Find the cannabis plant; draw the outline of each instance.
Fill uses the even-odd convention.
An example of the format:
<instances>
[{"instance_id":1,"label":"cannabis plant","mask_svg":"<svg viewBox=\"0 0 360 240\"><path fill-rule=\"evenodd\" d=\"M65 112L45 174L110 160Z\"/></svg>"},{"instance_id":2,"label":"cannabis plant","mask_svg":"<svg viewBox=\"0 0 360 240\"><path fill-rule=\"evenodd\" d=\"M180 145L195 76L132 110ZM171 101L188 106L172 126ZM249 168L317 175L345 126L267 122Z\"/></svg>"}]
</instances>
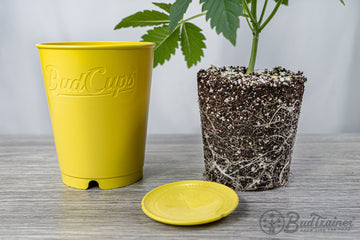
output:
<instances>
[{"instance_id":1,"label":"cannabis plant","mask_svg":"<svg viewBox=\"0 0 360 240\"><path fill-rule=\"evenodd\" d=\"M250 58L247 73L249 74L253 73L257 54L258 44L260 34L273 18L278 11L281 5L288 5L288 0L275 0L276 3L267 15L268 0L261 1L262 5L260 8L257 0L200 0L203 12L188 18L184 19L183 18L192 0L176 0L173 4L169 3L152 3L163 11L149 10L138 12L123 19L120 23L116 25L115 29L119 29L129 27L139 27L156 26L141 37L143 41L152 42L156 43L154 58L154 66L161 65L173 55L180 44L182 52L189 68L199 62L203 56L203 49L206 48L205 41L206 39L200 28L191 22L193 19L204 16L210 23L211 28L215 28L217 34L221 34L235 46L236 44L237 31L240 26L240 17L243 17L251 30L253 37ZM343 0L340 0L343 5Z\"/></svg>"}]
</instances>

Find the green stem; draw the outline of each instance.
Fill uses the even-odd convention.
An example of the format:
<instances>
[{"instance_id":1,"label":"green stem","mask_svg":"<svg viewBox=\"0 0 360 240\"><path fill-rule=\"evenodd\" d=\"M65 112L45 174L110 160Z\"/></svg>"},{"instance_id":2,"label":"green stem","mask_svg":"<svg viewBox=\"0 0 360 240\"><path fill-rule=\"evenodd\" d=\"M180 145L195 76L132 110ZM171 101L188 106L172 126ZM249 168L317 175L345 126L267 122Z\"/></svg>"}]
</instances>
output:
<instances>
[{"instance_id":1,"label":"green stem","mask_svg":"<svg viewBox=\"0 0 360 240\"><path fill-rule=\"evenodd\" d=\"M255 21L256 23L257 19L257 0L252 0L251 3L251 10L253 17L254 15Z\"/></svg>"},{"instance_id":2,"label":"green stem","mask_svg":"<svg viewBox=\"0 0 360 240\"><path fill-rule=\"evenodd\" d=\"M279 0L271 13L262 25L261 23L264 16L268 0L265 0L265 1L259 21L257 21L256 16L256 9L257 5L256 0L252 0L251 5L251 11L249 8L246 2L247 1L243 1L243 7L245 11L249 16L251 20L252 24L252 28L250 27L253 33L253 37L252 44L251 54L248 67L247 74L252 74L254 71L257 53L259 37L260 32L264 29L264 28L271 20L274 16L278 10L283 1L284 0Z\"/></svg>"},{"instance_id":3,"label":"green stem","mask_svg":"<svg viewBox=\"0 0 360 240\"><path fill-rule=\"evenodd\" d=\"M259 23L260 25L262 21L265 13L268 1L269 0L265 0L265 2L263 6L263 7L259 21Z\"/></svg>"},{"instance_id":4,"label":"green stem","mask_svg":"<svg viewBox=\"0 0 360 240\"><path fill-rule=\"evenodd\" d=\"M254 33L253 35L252 46L251 55L248 67L247 74L251 74L255 71L254 70L256 59L257 51L258 47L259 33Z\"/></svg>"},{"instance_id":5,"label":"green stem","mask_svg":"<svg viewBox=\"0 0 360 240\"><path fill-rule=\"evenodd\" d=\"M176 26L172 32L176 31L180 26L186 22L187 22L193 19L206 15L206 12L202 13L201 13L193 16L187 19L183 20L180 21Z\"/></svg>"},{"instance_id":6,"label":"green stem","mask_svg":"<svg viewBox=\"0 0 360 240\"><path fill-rule=\"evenodd\" d=\"M252 32L254 32L254 30L248 18L245 18L248 24L248 25Z\"/></svg>"},{"instance_id":7,"label":"green stem","mask_svg":"<svg viewBox=\"0 0 360 240\"><path fill-rule=\"evenodd\" d=\"M196 18L206 15L206 12L202 13L201 13L193 16L184 20L181 20L176 26L172 32L173 32L179 28L183 23L184 25L184 23Z\"/></svg>"},{"instance_id":8,"label":"green stem","mask_svg":"<svg viewBox=\"0 0 360 240\"><path fill-rule=\"evenodd\" d=\"M249 8L246 2L247 1L243 1L243 7L244 11L248 14L252 24L252 27L248 19L246 19L249 25L249 26L253 33L253 37L251 54L247 72L247 74L252 74L254 70L256 59L258 44L260 30L259 32L259 23L257 22L256 15L257 0L252 0L251 5L251 11Z\"/></svg>"},{"instance_id":9,"label":"green stem","mask_svg":"<svg viewBox=\"0 0 360 240\"><path fill-rule=\"evenodd\" d=\"M187 19L181 21L181 23L186 22L199 17L206 15L206 12L202 13L201 13L193 16Z\"/></svg>"},{"instance_id":10,"label":"green stem","mask_svg":"<svg viewBox=\"0 0 360 240\"><path fill-rule=\"evenodd\" d=\"M284 0L279 0L276 5L275 7L269 16L261 26L260 25L259 31L261 32L270 21L273 18L280 6L283 1Z\"/></svg>"},{"instance_id":11,"label":"green stem","mask_svg":"<svg viewBox=\"0 0 360 240\"><path fill-rule=\"evenodd\" d=\"M246 2L247 1L242 1L242 4L245 11L250 18L253 25L253 28L256 32L258 28L258 27L256 19L253 15Z\"/></svg>"}]
</instances>

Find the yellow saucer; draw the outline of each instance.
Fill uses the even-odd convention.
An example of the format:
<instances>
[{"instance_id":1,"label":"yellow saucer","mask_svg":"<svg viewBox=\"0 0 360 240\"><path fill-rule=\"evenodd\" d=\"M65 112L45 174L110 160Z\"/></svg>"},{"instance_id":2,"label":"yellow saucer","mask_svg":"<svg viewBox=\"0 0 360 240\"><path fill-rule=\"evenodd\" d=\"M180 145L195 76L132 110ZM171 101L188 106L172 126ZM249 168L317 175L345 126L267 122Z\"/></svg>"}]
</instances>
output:
<instances>
[{"instance_id":1,"label":"yellow saucer","mask_svg":"<svg viewBox=\"0 0 360 240\"><path fill-rule=\"evenodd\" d=\"M146 215L155 220L164 223L176 225L196 225L203 224L215 221L225 217L235 210L238 204L239 200L236 192L230 188L224 185L218 183L205 181L191 180L171 183L156 188L146 194L142 200L142 209Z\"/></svg>"}]
</instances>

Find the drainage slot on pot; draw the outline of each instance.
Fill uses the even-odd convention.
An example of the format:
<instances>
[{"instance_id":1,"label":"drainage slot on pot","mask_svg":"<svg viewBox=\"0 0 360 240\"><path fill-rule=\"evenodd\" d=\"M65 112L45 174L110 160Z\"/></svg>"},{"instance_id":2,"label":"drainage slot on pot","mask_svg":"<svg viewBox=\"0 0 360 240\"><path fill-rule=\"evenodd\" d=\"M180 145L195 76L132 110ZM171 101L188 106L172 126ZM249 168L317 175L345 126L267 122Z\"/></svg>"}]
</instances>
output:
<instances>
[{"instance_id":1,"label":"drainage slot on pot","mask_svg":"<svg viewBox=\"0 0 360 240\"><path fill-rule=\"evenodd\" d=\"M94 188L99 188L99 185L97 181L93 180L89 182L88 190L89 189Z\"/></svg>"}]
</instances>

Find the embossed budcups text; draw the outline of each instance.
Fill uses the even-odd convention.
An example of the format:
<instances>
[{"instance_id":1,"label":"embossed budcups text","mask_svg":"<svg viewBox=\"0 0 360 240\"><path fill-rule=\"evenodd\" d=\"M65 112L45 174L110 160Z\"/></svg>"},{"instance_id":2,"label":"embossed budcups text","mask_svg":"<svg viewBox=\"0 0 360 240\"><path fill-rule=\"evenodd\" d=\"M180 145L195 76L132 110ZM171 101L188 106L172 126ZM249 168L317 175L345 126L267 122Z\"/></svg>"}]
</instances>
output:
<instances>
[{"instance_id":1,"label":"embossed budcups text","mask_svg":"<svg viewBox=\"0 0 360 240\"><path fill-rule=\"evenodd\" d=\"M49 65L45 67L46 73L46 77L48 86L48 90L52 93L59 96L71 96L88 97L111 96L116 97L122 92L134 90L135 86L136 76L136 72L132 72L114 75L110 75L106 73L106 67L96 67L92 68L85 72L79 74L78 78L70 78L63 75L55 66Z\"/></svg>"}]
</instances>

